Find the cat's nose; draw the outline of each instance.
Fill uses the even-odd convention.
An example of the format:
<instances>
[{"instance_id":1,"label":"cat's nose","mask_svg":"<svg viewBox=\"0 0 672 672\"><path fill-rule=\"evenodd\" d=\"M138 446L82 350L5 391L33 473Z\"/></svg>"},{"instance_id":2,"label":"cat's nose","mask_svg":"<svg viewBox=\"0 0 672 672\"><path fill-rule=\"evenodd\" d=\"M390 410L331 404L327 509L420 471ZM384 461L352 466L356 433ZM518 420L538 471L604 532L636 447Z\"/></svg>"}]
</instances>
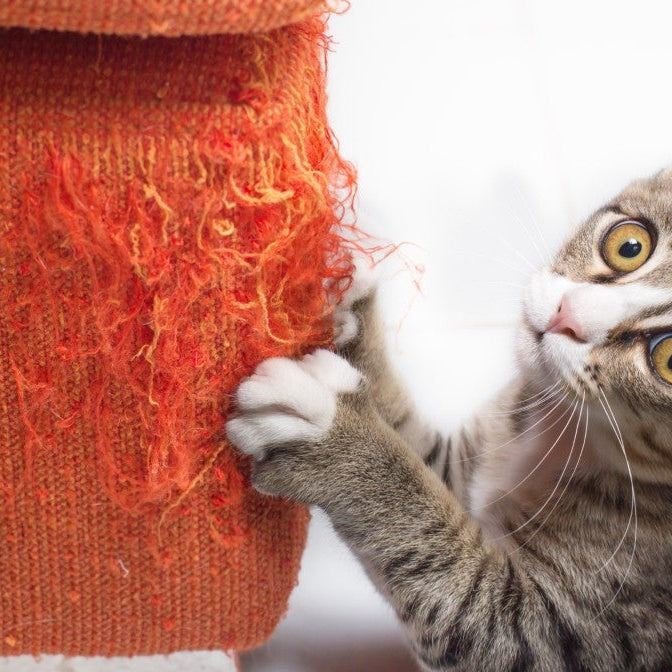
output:
<instances>
[{"instance_id":1,"label":"cat's nose","mask_svg":"<svg viewBox=\"0 0 672 672\"><path fill-rule=\"evenodd\" d=\"M545 333L563 334L576 341L584 343L587 342L586 334L572 307L571 300L569 296L565 294L561 301L556 314L552 318L545 329Z\"/></svg>"}]
</instances>

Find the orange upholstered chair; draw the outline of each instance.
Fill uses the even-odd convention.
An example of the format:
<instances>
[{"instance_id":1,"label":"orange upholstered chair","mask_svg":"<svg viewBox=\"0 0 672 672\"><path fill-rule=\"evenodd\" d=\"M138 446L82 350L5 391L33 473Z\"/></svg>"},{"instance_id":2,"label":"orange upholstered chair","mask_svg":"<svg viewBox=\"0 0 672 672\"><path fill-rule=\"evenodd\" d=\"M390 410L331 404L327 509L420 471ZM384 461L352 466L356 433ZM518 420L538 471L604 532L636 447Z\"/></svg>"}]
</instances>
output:
<instances>
[{"instance_id":1,"label":"orange upholstered chair","mask_svg":"<svg viewBox=\"0 0 672 672\"><path fill-rule=\"evenodd\" d=\"M296 577L307 521L307 511L290 503L260 497L249 488L247 465L222 439L222 429L236 383L265 356L297 353L331 338L325 277L338 284L350 271L342 242L335 230L353 174L336 154L325 118L323 1L307 0L0 0L0 647L0 656L27 653L125 655L197 649L247 649L269 636L283 612Z\"/></svg>"}]
</instances>

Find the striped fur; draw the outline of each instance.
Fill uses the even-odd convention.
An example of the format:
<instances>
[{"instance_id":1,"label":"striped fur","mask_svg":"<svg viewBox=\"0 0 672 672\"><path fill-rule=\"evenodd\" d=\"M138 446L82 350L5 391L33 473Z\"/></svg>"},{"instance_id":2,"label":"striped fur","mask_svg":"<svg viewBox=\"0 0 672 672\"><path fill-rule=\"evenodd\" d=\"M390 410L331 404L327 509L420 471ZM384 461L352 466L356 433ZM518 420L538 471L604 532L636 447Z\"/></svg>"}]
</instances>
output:
<instances>
[{"instance_id":1,"label":"striped fur","mask_svg":"<svg viewBox=\"0 0 672 672\"><path fill-rule=\"evenodd\" d=\"M633 185L588 220L562 250L549 273L575 288L626 286L627 306L600 306L600 331L586 346L547 337L535 327L535 305L523 315L520 340L520 375L473 420L451 437L443 437L427 427L400 383L386 355L373 292L348 307L359 326L358 334L340 349L340 355L364 376L359 386L337 395L335 416L327 434L313 441L269 439L255 465L254 484L262 491L321 506L397 612L423 671L610 672L672 670L672 422L672 388L652 373L645 344L652 324L672 330L672 303L665 301L666 290L672 287L672 178L663 173ZM657 228L658 244L649 265L627 276L611 274L599 257L600 232L622 217L645 218ZM611 313L618 314L618 321L605 330ZM264 411L262 402L254 412L255 423ZM637 303L642 295L651 297L649 305ZM245 441L232 439L245 451Z\"/></svg>"}]
</instances>

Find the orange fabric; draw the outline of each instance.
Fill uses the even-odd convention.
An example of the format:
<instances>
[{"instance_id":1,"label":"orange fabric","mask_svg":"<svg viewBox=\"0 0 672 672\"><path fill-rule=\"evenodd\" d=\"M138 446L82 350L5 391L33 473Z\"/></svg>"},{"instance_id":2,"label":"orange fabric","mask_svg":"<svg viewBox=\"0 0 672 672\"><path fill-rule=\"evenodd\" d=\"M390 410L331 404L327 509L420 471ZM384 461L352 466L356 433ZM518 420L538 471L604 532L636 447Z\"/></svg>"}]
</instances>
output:
<instances>
[{"instance_id":1,"label":"orange fabric","mask_svg":"<svg viewBox=\"0 0 672 672\"><path fill-rule=\"evenodd\" d=\"M0 33L0 543L0 654L43 653L126 655L209 648L246 650L268 637L283 612L297 573L307 522L307 512L295 504L259 497L249 486L247 465L220 436L233 390L264 356L298 353L331 337L323 279L338 283L351 272L342 242L332 229L343 207L334 194L335 187L352 187L352 174L334 149L325 117L323 21L313 19L266 34L169 39L104 37L10 29Z\"/></svg>"},{"instance_id":2,"label":"orange fabric","mask_svg":"<svg viewBox=\"0 0 672 672\"><path fill-rule=\"evenodd\" d=\"M328 0L60 0L0 0L0 25L10 27L142 36L155 35L172 36L266 31L304 19L327 10Z\"/></svg>"}]
</instances>

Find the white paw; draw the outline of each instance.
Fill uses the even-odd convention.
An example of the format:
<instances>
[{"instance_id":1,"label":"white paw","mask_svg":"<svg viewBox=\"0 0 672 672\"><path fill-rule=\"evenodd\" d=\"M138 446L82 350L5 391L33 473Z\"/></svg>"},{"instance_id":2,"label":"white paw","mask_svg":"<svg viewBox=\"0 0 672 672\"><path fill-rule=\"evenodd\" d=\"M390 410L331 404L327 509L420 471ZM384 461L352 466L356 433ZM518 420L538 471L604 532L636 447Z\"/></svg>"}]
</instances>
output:
<instances>
[{"instance_id":1,"label":"white paw","mask_svg":"<svg viewBox=\"0 0 672 672\"><path fill-rule=\"evenodd\" d=\"M360 384L361 374L344 359L327 350L320 349L298 360L283 358L274 358L266 360L259 365L252 376L241 384L235 395L238 414L226 424L226 434L230 442L243 452L261 459L267 446L298 441L319 441L328 433L336 413L338 394L354 392Z\"/></svg>"},{"instance_id":2,"label":"white paw","mask_svg":"<svg viewBox=\"0 0 672 672\"><path fill-rule=\"evenodd\" d=\"M359 321L352 308L355 303L372 292L377 284L378 275L368 259L359 258L355 260L356 265L352 283L333 313L334 326L336 335L334 342L337 347L341 347L347 344L357 335L359 328Z\"/></svg>"}]
</instances>

